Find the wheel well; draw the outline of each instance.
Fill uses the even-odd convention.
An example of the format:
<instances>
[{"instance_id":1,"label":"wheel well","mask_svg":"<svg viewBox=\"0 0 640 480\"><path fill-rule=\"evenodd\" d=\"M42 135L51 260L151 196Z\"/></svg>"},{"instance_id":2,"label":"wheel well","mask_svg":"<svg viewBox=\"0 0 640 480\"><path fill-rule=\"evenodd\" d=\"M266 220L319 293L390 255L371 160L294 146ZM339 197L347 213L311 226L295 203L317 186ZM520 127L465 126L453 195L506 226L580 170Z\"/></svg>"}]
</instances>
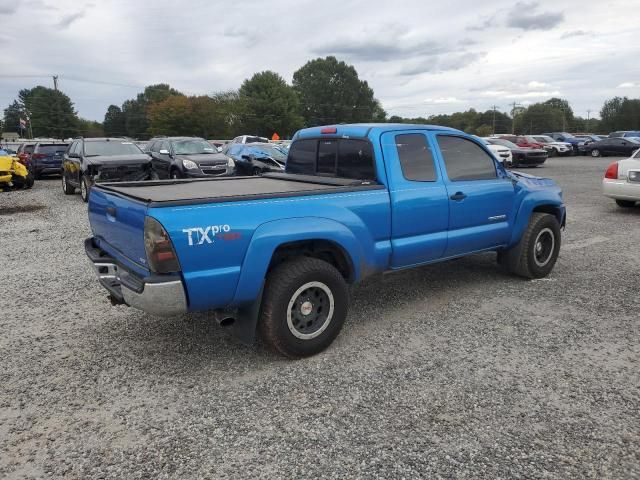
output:
<instances>
[{"instance_id":1,"label":"wheel well","mask_svg":"<svg viewBox=\"0 0 640 480\"><path fill-rule=\"evenodd\" d=\"M550 214L556 217L561 226L565 226L563 224L564 219L561 216L561 209L553 205L537 205L533 210L533 212L537 212Z\"/></svg>"},{"instance_id":2,"label":"wheel well","mask_svg":"<svg viewBox=\"0 0 640 480\"><path fill-rule=\"evenodd\" d=\"M347 282L354 282L354 269L350 257L341 246L331 241L325 240L305 240L280 245L275 251L269 264L268 271L286 260L299 256L303 256L317 258L326 262L332 265L340 272Z\"/></svg>"}]
</instances>

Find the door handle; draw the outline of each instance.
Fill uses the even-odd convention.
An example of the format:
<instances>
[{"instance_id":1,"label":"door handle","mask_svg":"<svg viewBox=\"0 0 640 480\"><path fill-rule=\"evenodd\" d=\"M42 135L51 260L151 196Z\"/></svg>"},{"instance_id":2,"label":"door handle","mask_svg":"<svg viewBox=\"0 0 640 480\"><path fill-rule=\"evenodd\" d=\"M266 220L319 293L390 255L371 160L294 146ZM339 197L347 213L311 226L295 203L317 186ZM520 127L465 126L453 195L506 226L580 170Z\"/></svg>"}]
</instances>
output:
<instances>
[{"instance_id":1,"label":"door handle","mask_svg":"<svg viewBox=\"0 0 640 480\"><path fill-rule=\"evenodd\" d=\"M458 191L460 192L457 192L453 195L450 196L450 199L456 201L461 201L463 200L468 196L462 192Z\"/></svg>"},{"instance_id":2,"label":"door handle","mask_svg":"<svg viewBox=\"0 0 640 480\"><path fill-rule=\"evenodd\" d=\"M107 216L109 216L115 219L116 215L116 208L114 207L108 207L107 206L106 211Z\"/></svg>"}]
</instances>

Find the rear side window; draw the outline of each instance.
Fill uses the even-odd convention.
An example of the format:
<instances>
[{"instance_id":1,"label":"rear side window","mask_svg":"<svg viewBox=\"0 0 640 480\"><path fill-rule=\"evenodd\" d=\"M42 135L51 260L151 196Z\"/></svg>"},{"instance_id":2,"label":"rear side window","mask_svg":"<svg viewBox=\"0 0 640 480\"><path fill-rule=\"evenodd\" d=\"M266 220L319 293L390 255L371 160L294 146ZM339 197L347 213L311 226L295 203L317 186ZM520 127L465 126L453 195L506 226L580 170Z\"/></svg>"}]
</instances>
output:
<instances>
[{"instance_id":1,"label":"rear side window","mask_svg":"<svg viewBox=\"0 0 640 480\"><path fill-rule=\"evenodd\" d=\"M38 152L46 155L51 154L59 153L61 154L65 152L68 146L67 144L56 144L54 145L40 145L38 148Z\"/></svg>"},{"instance_id":2,"label":"rear side window","mask_svg":"<svg viewBox=\"0 0 640 480\"><path fill-rule=\"evenodd\" d=\"M288 173L306 174L311 175L315 174L315 168L318 140L300 140L293 143L289 151L286 168Z\"/></svg>"},{"instance_id":3,"label":"rear side window","mask_svg":"<svg viewBox=\"0 0 640 480\"><path fill-rule=\"evenodd\" d=\"M339 147L337 173L338 177L368 180L376 180L373 155L371 145L367 142L359 140L341 139L339 142Z\"/></svg>"},{"instance_id":4,"label":"rear side window","mask_svg":"<svg viewBox=\"0 0 640 480\"><path fill-rule=\"evenodd\" d=\"M493 158L483 149L470 140L460 137L444 135L438 135L438 144L442 154L449 179L453 181L494 179L497 177Z\"/></svg>"},{"instance_id":5,"label":"rear side window","mask_svg":"<svg viewBox=\"0 0 640 480\"><path fill-rule=\"evenodd\" d=\"M432 153L427 143L426 137L422 134L404 134L395 136L396 147L403 175L407 180L420 181L436 181L436 176L434 162Z\"/></svg>"}]
</instances>

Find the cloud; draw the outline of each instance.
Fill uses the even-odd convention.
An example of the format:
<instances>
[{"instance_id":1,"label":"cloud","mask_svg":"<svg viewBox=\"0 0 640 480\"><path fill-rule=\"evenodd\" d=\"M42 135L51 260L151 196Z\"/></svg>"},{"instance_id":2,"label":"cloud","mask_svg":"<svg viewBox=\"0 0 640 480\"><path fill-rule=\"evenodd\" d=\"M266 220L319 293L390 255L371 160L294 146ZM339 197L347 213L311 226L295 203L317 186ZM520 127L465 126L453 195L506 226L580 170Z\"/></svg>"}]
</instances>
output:
<instances>
[{"instance_id":1,"label":"cloud","mask_svg":"<svg viewBox=\"0 0 640 480\"><path fill-rule=\"evenodd\" d=\"M568 31L563 33L560 37L560 39L565 39L574 37L583 36L589 35L589 32L582 30L574 30L572 31Z\"/></svg>"},{"instance_id":2,"label":"cloud","mask_svg":"<svg viewBox=\"0 0 640 480\"><path fill-rule=\"evenodd\" d=\"M462 100L459 99L455 97L440 97L436 98L429 98L425 99L425 103L434 104L449 104L462 103Z\"/></svg>"},{"instance_id":3,"label":"cloud","mask_svg":"<svg viewBox=\"0 0 640 480\"><path fill-rule=\"evenodd\" d=\"M399 72L400 75L407 76L417 75L427 73L436 73L459 70L468 66L486 55L486 52L464 52L460 53L450 53L438 55L428 58L416 63L403 67Z\"/></svg>"},{"instance_id":4,"label":"cloud","mask_svg":"<svg viewBox=\"0 0 640 480\"><path fill-rule=\"evenodd\" d=\"M564 19L564 13L554 13L550 12L534 13L538 8L538 4L534 2L529 3L517 2L511 9L507 15L506 24L508 27L526 30L549 30L561 23Z\"/></svg>"},{"instance_id":5,"label":"cloud","mask_svg":"<svg viewBox=\"0 0 640 480\"><path fill-rule=\"evenodd\" d=\"M536 98L554 97L558 97L562 96L561 92L557 90L553 91L521 91L499 90L485 90L480 94L485 97L498 98L513 99Z\"/></svg>"},{"instance_id":6,"label":"cloud","mask_svg":"<svg viewBox=\"0 0 640 480\"><path fill-rule=\"evenodd\" d=\"M19 5L19 1L5 1L3 0L0 4L0 15L11 15L15 13L18 9Z\"/></svg>"},{"instance_id":7,"label":"cloud","mask_svg":"<svg viewBox=\"0 0 640 480\"><path fill-rule=\"evenodd\" d=\"M494 15L488 17L484 17L482 20L475 24L469 25L465 28L468 31L483 31L492 27L495 25L498 16L494 14Z\"/></svg>"},{"instance_id":8,"label":"cloud","mask_svg":"<svg viewBox=\"0 0 640 480\"><path fill-rule=\"evenodd\" d=\"M79 12L72 14L63 16L60 21L56 23L56 27L63 29L64 29L68 28L71 24L85 16L85 12Z\"/></svg>"},{"instance_id":9,"label":"cloud","mask_svg":"<svg viewBox=\"0 0 640 480\"><path fill-rule=\"evenodd\" d=\"M548 88L550 85L547 83L535 81L530 81L527 85L527 87L531 89L535 89Z\"/></svg>"},{"instance_id":10,"label":"cloud","mask_svg":"<svg viewBox=\"0 0 640 480\"><path fill-rule=\"evenodd\" d=\"M398 42L398 39L389 37L389 39L381 40L372 38L368 40L343 38L312 49L312 52L321 55L332 55L343 56L353 60L374 61L396 60L422 56L431 56L446 52L448 48L438 42L427 39L415 42L407 43Z\"/></svg>"},{"instance_id":11,"label":"cloud","mask_svg":"<svg viewBox=\"0 0 640 480\"><path fill-rule=\"evenodd\" d=\"M636 88L636 87L640 88L640 83L628 82L623 82L616 87L619 88Z\"/></svg>"}]
</instances>

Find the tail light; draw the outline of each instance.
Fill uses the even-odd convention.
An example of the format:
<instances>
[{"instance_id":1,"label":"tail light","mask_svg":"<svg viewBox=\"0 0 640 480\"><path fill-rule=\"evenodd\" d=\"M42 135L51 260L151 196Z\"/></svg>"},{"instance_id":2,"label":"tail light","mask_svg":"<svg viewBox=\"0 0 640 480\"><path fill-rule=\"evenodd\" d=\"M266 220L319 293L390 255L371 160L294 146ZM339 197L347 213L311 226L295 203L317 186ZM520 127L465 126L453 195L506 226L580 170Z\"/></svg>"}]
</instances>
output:
<instances>
[{"instance_id":1,"label":"tail light","mask_svg":"<svg viewBox=\"0 0 640 480\"><path fill-rule=\"evenodd\" d=\"M146 217L144 227L144 237L145 249L150 270L157 273L164 273L179 272L181 268L171 241L166 231L158 221L150 217Z\"/></svg>"},{"instance_id":2,"label":"tail light","mask_svg":"<svg viewBox=\"0 0 640 480\"><path fill-rule=\"evenodd\" d=\"M614 163L610 164L605 173L605 178L608 179L617 179L618 177L618 162L612 162Z\"/></svg>"},{"instance_id":3,"label":"tail light","mask_svg":"<svg viewBox=\"0 0 640 480\"><path fill-rule=\"evenodd\" d=\"M321 134L336 134L337 132L337 128L335 127L325 127L321 129Z\"/></svg>"}]
</instances>

